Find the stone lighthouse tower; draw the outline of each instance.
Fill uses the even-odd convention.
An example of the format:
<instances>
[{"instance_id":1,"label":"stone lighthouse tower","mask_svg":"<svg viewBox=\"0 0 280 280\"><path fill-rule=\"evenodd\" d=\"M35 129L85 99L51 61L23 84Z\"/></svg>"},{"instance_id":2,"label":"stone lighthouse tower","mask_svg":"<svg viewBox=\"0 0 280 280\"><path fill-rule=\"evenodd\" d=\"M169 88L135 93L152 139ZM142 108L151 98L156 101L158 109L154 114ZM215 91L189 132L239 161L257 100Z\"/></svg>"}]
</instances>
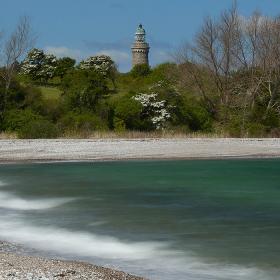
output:
<instances>
[{"instance_id":1,"label":"stone lighthouse tower","mask_svg":"<svg viewBox=\"0 0 280 280\"><path fill-rule=\"evenodd\" d=\"M140 24L137 29L135 35L135 40L132 46L132 64L133 68L135 65L144 64L150 65L149 64L149 59L148 57L149 53L149 49L150 49L149 45L146 41L146 34L145 30L142 25L143 24Z\"/></svg>"}]
</instances>

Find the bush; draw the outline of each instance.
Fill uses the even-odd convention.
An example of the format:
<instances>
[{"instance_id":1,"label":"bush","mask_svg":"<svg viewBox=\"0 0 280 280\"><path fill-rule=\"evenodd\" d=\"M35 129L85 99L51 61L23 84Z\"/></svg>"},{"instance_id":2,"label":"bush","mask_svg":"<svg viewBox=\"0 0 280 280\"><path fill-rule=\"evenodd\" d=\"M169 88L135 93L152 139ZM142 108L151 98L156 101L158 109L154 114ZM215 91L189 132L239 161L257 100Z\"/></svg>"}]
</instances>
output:
<instances>
[{"instance_id":1,"label":"bush","mask_svg":"<svg viewBox=\"0 0 280 280\"><path fill-rule=\"evenodd\" d=\"M34 112L30 109L23 110L15 109L7 111L4 117L4 122L3 126L4 130L9 131L18 131L23 127L30 123L31 122L44 119L39 115Z\"/></svg>"},{"instance_id":2,"label":"bush","mask_svg":"<svg viewBox=\"0 0 280 280\"><path fill-rule=\"evenodd\" d=\"M145 64L138 64L140 65L135 65L131 71L130 73L133 78L142 77L148 76L151 73L151 69L149 65Z\"/></svg>"},{"instance_id":3,"label":"bush","mask_svg":"<svg viewBox=\"0 0 280 280\"><path fill-rule=\"evenodd\" d=\"M150 76L151 76L152 80L155 81L164 80L171 81L175 78L177 70L177 65L174 63L164 63L158 65L154 68L153 69Z\"/></svg>"},{"instance_id":4,"label":"bush","mask_svg":"<svg viewBox=\"0 0 280 280\"><path fill-rule=\"evenodd\" d=\"M191 130L196 131L201 131L210 132L212 129L212 121L211 117L206 109L198 105L196 107L195 104L191 109L190 111L190 115L189 126Z\"/></svg>"},{"instance_id":5,"label":"bush","mask_svg":"<svg viewBox=\"0 0 280 280\"><path fill-rule=\"evenodd\" d=\"M44 139L52 138L56 138L58 135L58 130L56 126L48 120L42 120L44 119L40 120L35 120L28 123L21 127L18 133L18 137L25 139L33 139L46 138Z\"/></svg>"},{"instance_id":6,"label":"bush","mask_svg":"<svg viewBox=\"0 0 280 280\"><path fill-rule=\"evenodd\" d=\"M117 117L114 118L114 124L113 122L114 128L114 130L117 132L123 132L127 129L126 128L124 120L121 119Z\"/></svg>"},{"instance_id":7,"label":"bush","mask_svg":"<svg viewBox=\"0 0 280 280\"><path fill-rule=\"evenodd\" d=\"M59 121L58 125L60 129L64 132L69 132L79 134L88 135L94 131L106 130L108 129L107 124L102 121L102 119L95 115L89 112L81 113L81 114L74 112L69 112L69 113L62 117Z\"/></svg>"},{"instance_id":8,"label":"bush","mask_svg":"<svg viewBox=\"0 0 280 280\"><path fill-rule=\"evenodd\" d=\"M133 94L128 94L120 98L116 103L114 113L114 128L117 129L141 130L145 130L149 129L143 120L141 120L141 114L142 108L140 103L135 100L131 98ZM121 124L122 128L119 128Z\"/></svg>"},{"instance_id":9,"label":"bush","mask_svg":"<svg viewBox=\"0 0 280 280\"><path fill-rule=\"evenodd\" d=\"M28 85L29 86L24 86L19 82L16 80L12 80L11 83L7 96L6 110L13 109L22 109L28 107L29 107L36 110L36 108L40 106L42 100L42 96L40 90L32 86ZM0 94L1 96L1 91L4 91L4 88L2 88L0 83ZM1 98L0 100L0 108L1 106Z\"/></svg>"},{"instance_id":10,"label":"bush","mask_svg":"<svg viewBox=\"0 0 280 280\"><path fill-rule=\"evenodd\" d=\"M85 109L94 111L97 104L101 98L107 95L109 91L106 80L103 75L93 70L77 70L70 72L63 78L62 82L61 87L64 93L64 97L71 110L72 109L78 109L81 111Z\"/></svg>"},{"instance_id":11,"label":"bush","mask_svg":"<svg viewBox=\"0 0 280 280\"><path fill-rule=\"evenodd\" d=\"M248 136L251 137L263 137L266 133L266 127L263 125L259 123L250 123L249 125L248 123L247 133L248 131Z\"/></svg>"}]
</instances>

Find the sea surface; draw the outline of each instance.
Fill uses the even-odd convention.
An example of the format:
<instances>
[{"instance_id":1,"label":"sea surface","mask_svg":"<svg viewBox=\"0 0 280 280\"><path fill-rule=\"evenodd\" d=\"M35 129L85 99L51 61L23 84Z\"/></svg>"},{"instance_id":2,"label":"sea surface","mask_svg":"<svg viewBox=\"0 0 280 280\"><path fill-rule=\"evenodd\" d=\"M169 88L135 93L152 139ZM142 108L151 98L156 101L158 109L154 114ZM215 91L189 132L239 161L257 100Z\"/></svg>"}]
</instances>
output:
<instances>
[{"instance_id":1,"label":"sea surface","mask_svg":"<svg viewBox=\"0 0 280 280\"><path fill-rule=\"evenodd\" d=\"M177 161L138 161L75 163L55 163L0 165L0 239L23 244L22 250L31 254L68 259L83 260L119 269L152 279L171 280L218 279L231 280L274 280L279 279L280 271L280 159L260 159L256 160L199 160Z\"/></svg>"}]
</instances>

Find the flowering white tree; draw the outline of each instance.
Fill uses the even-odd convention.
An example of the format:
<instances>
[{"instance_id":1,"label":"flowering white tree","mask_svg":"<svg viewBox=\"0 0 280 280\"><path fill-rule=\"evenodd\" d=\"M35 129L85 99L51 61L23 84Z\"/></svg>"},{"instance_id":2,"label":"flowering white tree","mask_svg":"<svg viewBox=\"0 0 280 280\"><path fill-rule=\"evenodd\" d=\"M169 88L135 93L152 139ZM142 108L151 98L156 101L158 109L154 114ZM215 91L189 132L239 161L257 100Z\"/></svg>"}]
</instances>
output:
<instances>
[{"instance_id":1,"label":"flowering white tree","mask_svg":"<svg viewBox=\"0 0 280 280\"><path fill-rule=\"evenodd\" d=\"M140 93L135 96L131 97L140 103L142 107L142 115L148 118L156 129L163 129L166 125L167 121L171 118L171 115L169 111L170 106L167 105L167 101L165 100L159 100L158 95L158 93L150 93L148 94L144 93Z\"/></svg>"},{"instance_id":2,"label":"flowering white tree","mask_svg":"<svg viewBox=\"0 0 280 280\"><path fill-rule=\"evenodd\" d=\"M117 69L116 65L110 56L104 55L98 55L96 56L92 56L83 61L81 61L79 66L81 70L82 69L88 70L92 69L102 74L104 77L110 79L115 89L116 87L115 82Z\"/></svg>"},{"instance_id":3,"label":"flowering white tree","mask_svg":"<svg viewBox=\"0 0 280 280\"><path fill-rule=\"evenodd\" d=\"M114 62L109 56L105 55L99 55L97 56L92 56L90 57L85 60L81 61L80 66L81 69L93 69L99 72L105 76L108 76L113 69L115 69L115 64Z\"/></svg>"},{"instance_id":4,"label":"flowering white tree","mask_svg":"<svg viewBox=\"0 0 280 280\"><path fill-rule=\"evenodd\" d=\"M21 70L22 73L30 77L34 80L44 80L46 83L50 78L54 77L57 66L57 60L55 56L50 54L45 54L43 50L35 49L34 49L29 52L22 65Z\"/></svg>"}]
</instances>

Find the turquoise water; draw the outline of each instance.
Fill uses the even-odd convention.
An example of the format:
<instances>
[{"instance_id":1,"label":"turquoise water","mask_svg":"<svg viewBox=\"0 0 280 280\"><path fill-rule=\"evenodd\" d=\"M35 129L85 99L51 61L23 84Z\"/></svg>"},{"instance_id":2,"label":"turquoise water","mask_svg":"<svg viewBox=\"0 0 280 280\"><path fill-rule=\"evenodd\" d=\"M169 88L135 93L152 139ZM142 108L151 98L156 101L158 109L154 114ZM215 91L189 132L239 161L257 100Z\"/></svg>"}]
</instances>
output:
<instances>
[{"instance_id":1,"label":"turquoise water","mask_svg":"<svg viewBox=\"0 0 280 280\"><path fill-rule=\"evenodd\" d=\"M119 162L0 165L0 239L16 242L24 245L26 249L37 254L89 261L98 264L111 266L154 279L263 279L279 279L280 265L280 160L274 159L263 160L201 160L179 161L135 161Z\"/></svg>"}]
</instances>

